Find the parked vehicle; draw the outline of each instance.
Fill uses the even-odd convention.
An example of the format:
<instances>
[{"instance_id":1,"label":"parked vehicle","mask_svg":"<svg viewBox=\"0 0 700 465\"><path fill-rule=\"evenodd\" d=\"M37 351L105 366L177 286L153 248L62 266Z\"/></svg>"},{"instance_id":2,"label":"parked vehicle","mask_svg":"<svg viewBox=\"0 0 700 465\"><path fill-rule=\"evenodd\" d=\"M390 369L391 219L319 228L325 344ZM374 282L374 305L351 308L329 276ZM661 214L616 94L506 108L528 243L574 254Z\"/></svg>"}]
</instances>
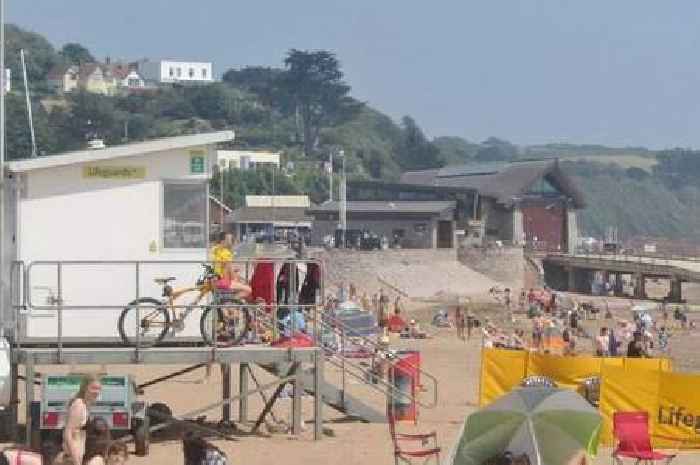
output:
<instances>
[{"instance_id":1,"label":"parked vehicle","mask_svg":"<svg viewBox=\"0 0 700 465\"><path fill-rule=\"evenodd\" d=\"M136 454L144 456L148 453L150 437L146 402L139 400L136 384L130 375L104 375L101 379L102 389L99 397L89 412L91 418L99 417L105 421L116 436L130 432L134 437ZM68 409L68 404L78 391L82 378L80 374L44 374L41 383L41 400L33 402L32 409L33 418L31 436L33 446L39 448L47 441L56 441L60 443Z\"/></svg>"}]
</instances>

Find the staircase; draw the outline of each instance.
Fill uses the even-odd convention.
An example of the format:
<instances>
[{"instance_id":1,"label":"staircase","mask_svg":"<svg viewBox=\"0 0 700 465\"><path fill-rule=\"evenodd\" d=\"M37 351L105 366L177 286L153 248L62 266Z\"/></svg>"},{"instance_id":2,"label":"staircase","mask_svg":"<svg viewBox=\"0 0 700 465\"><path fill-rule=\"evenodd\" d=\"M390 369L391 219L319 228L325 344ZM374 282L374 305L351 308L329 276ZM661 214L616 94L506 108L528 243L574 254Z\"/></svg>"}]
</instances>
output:
<instances>
[{"instance_id":1,"label":"staircase","mask_svg":"<svg viewBox=\"0 0 700 465\"><path fill-rule=\"evenodd\" d=\"M328 406L350 417L359 419L366 422L375 423L386 423L386 415L373 407L349 394L344 390L325 380L321 382L320 393L322 401ZM314 368L307 368L302 371L302 381L304 390L307 394L315 396ZM268 372L276 376L284 376L290 368L290 364L286 363L281 363L272 365L259 365Z\"/></svg>"},{"instance_id":2,"label":"staircase","mask_svg":"<svg viewBox=\"0 0 700 465\"><path fill-rule=\"evenodd\" d=\"M355 358L347 356L346 348L351 340L353 346L360 347L368 354L384 354L383 358L391 369L399 360L394 354L385 351L371 338L362 336L339 321L325 315L317 320L316 339L318 345L324 349L326 365L335 368L335 377L326 375L330 374L328 369L320 387L321 400L328 406L350 417L373 423L386 423L387 419L384 409L387 400L402 399L409 402L414 402L425 408L433 408L437 405L438 385L437 379L429 373L417 367L409 367L420 372L420 377L423 383L428 383L427 393L432 395L431 402L425 402L422 397L401 391L386 380L376 375L372 368L376 357L369 357L369 363L365 361L366 366ZM304 391L311 395L315 395L314 368L302 368L302 380ZM288 362L268 365L259 365L266 371L276 376L286 376L291 366ZM359 398L351 392L351 384L379 395L372 399L379 407ZM260 309L256 311L257 322L271 329L274 323L270 315ZM306 320L308 327L312 327L314 315L307 312ZM328 343L329 335L332 340L340 341L339 345Z\"/></svg>"}]
</instances>

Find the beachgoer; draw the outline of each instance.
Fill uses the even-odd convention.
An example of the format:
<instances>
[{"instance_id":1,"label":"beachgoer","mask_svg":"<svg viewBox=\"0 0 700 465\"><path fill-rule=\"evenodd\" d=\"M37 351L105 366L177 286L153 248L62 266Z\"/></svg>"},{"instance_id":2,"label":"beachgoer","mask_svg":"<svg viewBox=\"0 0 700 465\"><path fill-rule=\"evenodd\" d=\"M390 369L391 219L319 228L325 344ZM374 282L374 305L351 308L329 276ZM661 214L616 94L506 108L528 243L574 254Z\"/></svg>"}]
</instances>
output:
<instances>
[{"instance_id":1,"label":"beachgoer","mask_svg":"<svg viewBox=\"0 0 700 465\"><path fill-rule=\"evenodd\" d=\"M234 244L234 239L232 233L223 232L219 234L218 240L212 249L210 255L210 259L213 264L215 273L221 277L224 277L226 264L232 262L234 258L233 248Z\"/></svg>"},{"instance_id":2,"label":"beachgoer","mask_svg":"<svg viewBox=\"0 0 700 465\"><path fill-rule=\"evenodd\" d=\"M400 300L400 296L397 295L395 299L394 306L394 314L397 315L401 314L402 310L402 308Z\"/></svg>"},{"instance_id":3,"label":"beachgoer","mask_svg":"<svg viewBox=\"0 0 700 465\"><path fill-rule=\"evenodd\" d=\"M565 344L563 353L570 356L575 355L576 343L576 338L575 331L570 328L565 328L562 334L562 339Z\"/></svg>"},{"instance_id":4,"label":"beachgoer","mask_svg":"<svg viewBox=\"0 0 700 465\"><path fill-rule=\"evenodd\" d=\"M89 420L86 426L86 439L85 452L83 460L85 465L105 465L109 447L112 441L109 426L104 419L98 417Z\"/></svg>"},{"instance_id":5,"label":"beachgoer","mask_svg":"<svg viewBox=\"0 0 700 465\"><path fill-rule=\"evenodd\" d=\"M465 319L463 310L461 306L458 304L455 308L455 325L457 330L457 334L460 339L465 340Z\"/></svg>"},{"instance_id":6,"label":"beachgoer","mask_svg":"<svg viewBox=\"0 0 700 465\"><path fill-rule=\"evenodd\" d=\"M515 350L524 350L524 342L522 337L523 335L522 330L516 328L510 338L509 344L509 348Z\"/></svg>"},{"instance_id":7,"label":"beachgoer","mask_svg":"<svg viewBox=\"0 0 700 465\"><path fill-rule=\"evenodd\" d=\"M85 452L86 438L86 432L85 428L88 420L88 411L91 405L95 402L101 391L102 386L99 377L94 374L88 374L83 377L78 391L74 398L69 402L66 421L63 433L63 447L66 458L71 460L66 462L75 465L82 465Z\"/></svg>"},{"instance_id":8,"label":"beachgoer","mask_svg":"<svg viewBox=\"0 0 700 465\"><path fill-rule=\"evenodd\" d=\"M618 350L621 345L621 341L618 340L615 333L614 327L609 328L609 349L608 351L610 356L615 357L618 355Z\"/></svg>"},{"instance_id":9,"label":"beachgoer","mask_svg":"<svg viewBox=\"0 0 700 465\"><path fill-rule=\"evenodd\" d=\"M552 346L552 339L554 332L556 328L556 323L553 317L545 318L544 328L545 340L545 347L550 350Z\"/></svg>"},{"instance_id":10,"label":"beachgoer","mask_svg":"<svg viewBox=\"0 0 700 465\"><path fill-rule=\"evenodd\" d=\"M543 317L540 315L536 315L532 322L532 344L533 348L539 351L544 350L544 325L545 323Z\"/></svg>"},{"instance_id":11,"label":"beachgoer","mask_svg":"<svg viewBox=\"0 0 700 465\"><path fill-rule=\"evenodd\" d=\"M187 433L182 440L183 445L184 465L227 465L227 456L222 450L200 437Z\"/></svg>"},{"instance_id":12,"label":"beachgoer","mask_svg":"<svg viewBox=\"0 0 700 465\"><path fill-rule=\"evenodd\" d=\"M648 357L647 351L644 345L642 333L638 331L636 331L633 336L633 339L629 342L627 350L627 357L636 358L644 357Z\"/></svg>"},{"instance_id":13,"label":"beachgoer","mask_svg":"<svg viewBox=\"0 0 700 465\"><path fill-rule=\"evenodd\" d=\"M663 353L667 352L670 335L665 326L662 326L658 333L658 344L659 350Z\"/></svg>"},{"instance_id":14,"label":"beachgoer","mask_svg":"<svg viewBox=\"0 0 700 465\"><path fill-rule=\"evenodd\" d=\"M511 300L510 289L505 287L504 292L504 304L507 310L510 311L511 309Z\"/></svg>"},{"instance_id":15,"label":"beachgoer","mask_svg":"<svg viewBox=\"0 0 700 465\"><path fill-rule=\"evenodd\" d=\"M344 282L340 282L338 286L337 298L341 303L346 301L347 297L346 293L345 284Z\"/></svg>"},{"instance_id":16,"label":"beachgoer","mask_svg":"<svg viewBox=\"0 0 700 465\"><path fill-rule=\"evenodd\" d=\"M369 299L366 292L363 292L360 302L363 311L370 311L370 304Z\"/></svg>"},{"instance_id":17,"label":"beachgoer","mask_svg":"<svg viewBox=\"0 0 700 465\"><path fill-rule=\"evenodd\" d=\"M596 355L600 357L606 357L610 355L609 350L610 340L609 342L608 328L603 326L600 330L600 334L596 338L595 342L596 346Z\"/></svg>"},{"instance_id":18,"label":"beachgoer","mask_svg":"<svg viewBox=\"0 0 700 465\"><path fill-rule=\"evenodd\" d=\"M494 338L492 333L494 332L490 325L487 325L482 328L482 348L494 348Z\"/></svg>"},{"instance_id":19,"label":"beachgoer","mask_svg":"<svg viewBox=\"0 0 700 465\"><path fill-rule=\"evenodd\" d=\"M527 295L525 289L523 288L520 293L519 300L519 310L522 311L525 309L525 304L527 299Z\"/></svg>"},{"instance_id":20,"label":"beachgoer","mask_svg":"<svg viewBox=\"0 0 700 465\"><path fill-rule=\"evenodd\" d=\"M475 317L469 309L468 307L466 310L466 319L467 339L469 340L471 339L472 331L476 326L477 328L477 322Z\"/></svg>"},{"instance_id":21,"label":"beachgoer","mask_svg":"<svg viewBox=\"0 0 700 465\"><path fill-rule=\"evenodd\" d=\"M385 294L383 289L380 288L379 301L379 307L377 317L378 322L380 327L385 327L387 322L387 308L389 304L389 297Z\"/></svg>"},{"instance_id":22,"label":"beachgoer","mask_svg":"<svg viewBox=\"0 0 700 465\"><path fill-rule=\"evenodd\" d=\"M533 288L530 288L528 293L527 296L527 300L528 304L534 304L536 300L536 296Z\"/></svg>"},{"instance_id":23,"label":"beachgoer","mask_svg":"<svg viewBox=\"0 0 700 465\"><path fill-rule=\"evenodd\" d=\"M244 283L240 275L240 270L234 265L233 260L235 256L232 250L236 242L233 234L224 232L220 234L218 243L212 249L210 258L214 265L214 271L220 277L216 283L217 289L230 290L234 292L236 296L242 299L246 299L251 295L252 291L251 287Z\"/></svg>"},{"instance_id":24,"label":"beachgoer","mask_svg":"<svg viewBox=\"0 0 700 465\"><path fill-rule=\"evenodd\" d=\"M124 465L128 460L128 452L127 447L125 443L121 441L113 441L108 448L107 453L106 465Z\"/></svg>"},{"instance_id":25,"label":"beachgoer","mask_svg":"<svg viewBox=\"0 0 700 465\"><path fill-rule=\"evenodd\" d=\"M569 312L569 325L571 329L573 334L578 334L578 323L580 316L577 308L575 306L574 309Z\"/></svg>"},{"instance_id":26,"label":"beachgoer","mask_svg":"<svg viewBox=\"0 0 700 465\"><path fill-rule=\"evenodd\" d=\"M557 304L557 297L556 292L552 291L550 296L549 303L549 307L550 311L552 314L556 314Z\"/></svg>"}]
</instances>

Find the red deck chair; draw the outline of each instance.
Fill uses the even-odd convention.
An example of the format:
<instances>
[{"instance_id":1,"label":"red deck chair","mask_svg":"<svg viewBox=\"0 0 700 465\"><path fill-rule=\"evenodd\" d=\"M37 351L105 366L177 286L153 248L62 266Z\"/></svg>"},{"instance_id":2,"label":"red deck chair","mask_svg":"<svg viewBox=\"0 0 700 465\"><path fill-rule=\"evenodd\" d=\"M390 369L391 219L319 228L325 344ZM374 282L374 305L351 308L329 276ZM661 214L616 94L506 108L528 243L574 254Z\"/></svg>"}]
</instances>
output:
<instances>
[{"instance_id":1,"label":"red deck chair","mask_svg":"<svg viewBox=\"0 0 700 465\"><path fill-rule=\"evenodd\" d=\"M395 465L399 465L400 462L411 464L413 463L412 459L423 459L423 463L427 463L431 457L435 457L435 464L440 465L440 454L441 448L437 446L437 434L435 431L423 434L405 434L396 432L396 422L392 410L391 402L387 402L387 418L389 425L392 442L394 450ZM426 447L432 441L432 447L425 449L415 449L407 450L401 447L403 443L419 443L421 447Z\"/></svg>"},{"instance_id":2,"label":"red deck chair","mask_svg":"<svg viewBox=\"0 0 700 465\"><path fill-rule=\"evenodd\" d=\"M613 453L613 459L622 464L622 458L629 458L636 459L636 464L643 462L646 464L653 464L658 460L665 460L667 464L676 456L655 451L652 448L648 426L648 412L615 412L613 418L613 434L618 443Z\"/></svg>"}]
</instances>

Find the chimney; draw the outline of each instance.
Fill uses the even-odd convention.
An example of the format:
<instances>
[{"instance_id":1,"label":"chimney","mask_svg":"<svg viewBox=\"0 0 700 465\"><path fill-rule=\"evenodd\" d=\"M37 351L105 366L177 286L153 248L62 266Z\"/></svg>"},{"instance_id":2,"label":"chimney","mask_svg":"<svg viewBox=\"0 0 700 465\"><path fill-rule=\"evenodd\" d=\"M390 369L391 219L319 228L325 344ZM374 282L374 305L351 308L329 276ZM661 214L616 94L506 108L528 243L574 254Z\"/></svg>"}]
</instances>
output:
<instances>
[{"instance_id":1,"label":"chimney","mask_svg":"<svg viewBox=\"0 0 700 465\"><path fill-rule=\"evenodd\" d=\"M111 59L108 55L105 59L105 63L106 65L110 65L111 63Z\"/></svg>"}]
</instances>

